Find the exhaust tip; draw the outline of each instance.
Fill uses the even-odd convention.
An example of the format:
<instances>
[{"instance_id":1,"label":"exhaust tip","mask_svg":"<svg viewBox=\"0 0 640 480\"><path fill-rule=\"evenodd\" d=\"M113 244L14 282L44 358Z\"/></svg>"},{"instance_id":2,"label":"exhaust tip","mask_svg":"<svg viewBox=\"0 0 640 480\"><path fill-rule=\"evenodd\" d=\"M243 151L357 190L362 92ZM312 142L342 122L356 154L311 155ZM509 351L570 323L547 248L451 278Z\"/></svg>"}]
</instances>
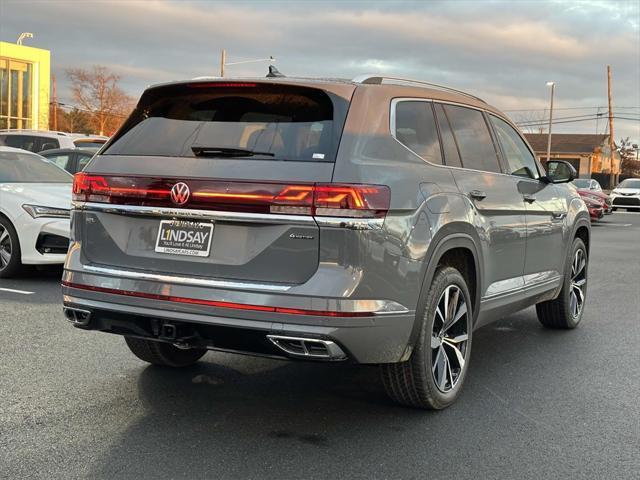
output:
<instances>
[{"instance_id":1,"label":"exhaust tip","mask_svg":"<svg viewBox=\"0 0 640 480\"><path fill-rule=\"evenodd\" d=\"M346 354L334 341L311 338L297 337L275 335L267 335L267 338L277 347L289 355L296 357L310 359L333 360L331 361L343 360L347 358Z\"/></svg>"},{"instance_id":2,"label":"exhaust tip","mask_svg":"<svg viewBox=\"0 0 640 480\"><path fill-rule=\"evenodd\" d=\"M73 324L77 326L86 326L89 324L91 317L91 312L87 310L71 307L63 307L63 311L65 318Z\"/></svg>"}]
</instances>

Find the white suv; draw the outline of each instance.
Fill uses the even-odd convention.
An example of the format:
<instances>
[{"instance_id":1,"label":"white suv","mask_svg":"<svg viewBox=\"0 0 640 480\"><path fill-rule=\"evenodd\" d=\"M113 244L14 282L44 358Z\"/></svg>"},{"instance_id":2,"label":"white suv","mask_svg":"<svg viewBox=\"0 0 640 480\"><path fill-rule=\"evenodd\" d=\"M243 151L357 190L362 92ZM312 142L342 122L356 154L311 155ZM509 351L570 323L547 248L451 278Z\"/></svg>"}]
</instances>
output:
<instances>
[{"instance_id":1,"label":"white suv","mask_svg":"<svg viewBox=\"0 0 640 480\"><path fill-rule=\"evenodd\" d=\"M95 147L100 147L109 139L107 137L96 135L75 134L53 131L27 130L0 130L0 145L23 149L36 153L46 150L62 148Z\"/></svg>"}]
</instances>

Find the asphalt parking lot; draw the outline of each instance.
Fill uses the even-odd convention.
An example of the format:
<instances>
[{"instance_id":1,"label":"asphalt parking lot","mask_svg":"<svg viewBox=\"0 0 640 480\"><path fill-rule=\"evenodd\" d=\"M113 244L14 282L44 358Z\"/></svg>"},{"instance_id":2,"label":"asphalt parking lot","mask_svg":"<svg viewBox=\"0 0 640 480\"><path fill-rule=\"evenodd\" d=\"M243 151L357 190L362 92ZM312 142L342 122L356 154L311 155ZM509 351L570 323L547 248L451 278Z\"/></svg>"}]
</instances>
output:
<instances>
[{"instance_id":1,"label":"asphalt parking lot","mask_svg":"<svg viewBox=\"0 0 640 480\"><path fill-rule=\"evenodd\" d=\"M145 364L131 355L120 337L76 330L62 318L58 268L34 271L18 280L0 280L0 478L245 478L637 478L640 460L640 214L615 213L593 228L588 298L582 325L575 331L549 331L539 326L532 308L475 332L471 367L462 397L453 407L441 412L424 412L396 406L384 396L375 368L288 362L209 352L198 366L183 370L166 370Z\"/></svg>"}]
</instances>

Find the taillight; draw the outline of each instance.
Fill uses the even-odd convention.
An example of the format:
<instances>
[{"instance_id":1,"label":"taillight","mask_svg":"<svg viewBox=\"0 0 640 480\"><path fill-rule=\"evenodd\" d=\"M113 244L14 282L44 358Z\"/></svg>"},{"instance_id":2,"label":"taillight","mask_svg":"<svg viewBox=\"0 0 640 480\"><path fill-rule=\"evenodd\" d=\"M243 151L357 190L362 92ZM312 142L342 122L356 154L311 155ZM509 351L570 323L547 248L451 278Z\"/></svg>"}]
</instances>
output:
<instances>
[{"instance_id":1,"label":"taillight","mask_svg":"<svg viewBox=\"0 0 640 480\"><path fill-rule=\"evenodd\" d=\"M73 187L73 200L78 201L131 205L177 207L184 208L283 214L353 217L369 218L374 217L384 217L390 206L390 192L388 186L349 184L288 184L189 179L164 179L128 176L94 175L82 172L75 175ZM178 203L172 194L172 188L179 183L185 183L188 187L187 201Z\"/></svg>"},{"instance_id":2,"label":"taillight","mask_svg":"<svg viewBox=\"0 0 640 480\"><path fill-rule=\"evenodd\" d=\"M316 184L314 192L314 208L316 216L368 217L380 217L385 215L390 205L390 192L389 187L377 185L320 184Z\"/></svg>"}]
</instances>

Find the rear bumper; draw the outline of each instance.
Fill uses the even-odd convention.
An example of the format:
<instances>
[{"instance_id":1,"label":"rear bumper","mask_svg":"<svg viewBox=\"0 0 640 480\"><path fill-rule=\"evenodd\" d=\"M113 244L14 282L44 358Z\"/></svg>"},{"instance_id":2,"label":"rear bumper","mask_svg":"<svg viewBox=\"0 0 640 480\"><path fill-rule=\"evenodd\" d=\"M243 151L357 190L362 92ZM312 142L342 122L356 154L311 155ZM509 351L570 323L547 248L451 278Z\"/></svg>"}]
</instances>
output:
<instances>
[{"instance_id":1,"label":"rear bumper","mask_svg":"<svg viewBox=\"0 0 640 480\"><path fill-rule=\"evenodd\" d=\"M322 310L343 300L338 299L298 297L292 295L272 294L215 289L206 289L206 293L197 287L178 286L147 281L119 279L66 270L63 277L65 282L99 286L117 285L120 293L110 293L63 286L64 306L89 312L87 322L73 323L79 328L139 337L218 350L286 358L315 359L307 356L290 354L277 346L267 335L300 338L317 339L335 343L346 355L325 360L345 359L358 363L394 363L407 358L415 315L413 311L341 317L271 312L247 309L237 309L158 299L162 295L168 295L192 298L204 298L237 302L241 300L248 305L268 305L277 302L290 308L301 308L321 304ZM126 292L148 292L157 298L145 298L127 295ZM162 325L171 325L177 336L167 336Z\"/></svg>"}]
</instances>

